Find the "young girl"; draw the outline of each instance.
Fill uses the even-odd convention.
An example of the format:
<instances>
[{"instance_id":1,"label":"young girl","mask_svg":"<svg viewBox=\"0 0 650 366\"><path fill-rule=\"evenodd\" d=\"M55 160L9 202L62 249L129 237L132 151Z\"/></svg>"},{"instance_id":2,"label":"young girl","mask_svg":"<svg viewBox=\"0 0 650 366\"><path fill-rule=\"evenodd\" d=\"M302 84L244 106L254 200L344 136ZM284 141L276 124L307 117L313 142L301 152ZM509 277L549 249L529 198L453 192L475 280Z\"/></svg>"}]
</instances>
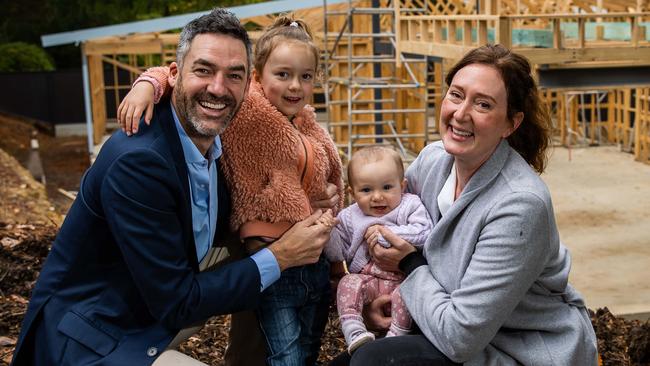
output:
<instances>
[{"instance_id":1,"label":"young girl","mask_svg":"<svg viewBox=\"0 0 650 366\"><path fill-rule=\"evenodd\" d=\"M363 344L375 338L373 333L369 332L363 322L362 308L380 295L391 294L391 312L392 320L387 336L403 335L410 331L412 321L399 293L399 283L405 278L401 272L390 272L382 270L370 259L368 247L377 244L387 247L391 245L379 234L378 227L382 225L421 250L432 228L431 219L419 198L415 195L403 193L406 185L402 160L397 152L386 147L375 146L362 149L354 154L348 165L348 177L349 189L356 203L341 211L338 217L339 223L334 229L325 250L328 259L335 261L346 261L350 273L342 278L338 285L337 298L337 307L349 354Z\"/></svg>"},{"instance_id":2,"label":"young girl","mask_svg":"<svg viewBox=\"0 0 650 366\"><path fill-rule=\"evenodd\" d=\"M313 95L314 81L318 69L319 51L314 44L310 30L304 22L284 16L277 19L260 37L255 46L254 68L248 94L237 115L221 135L223 150L222 168L232 195L231 228L237 230L248 252L254 253L279 237L294 224L311 214L310 200L321 199L329 182L336 185L340 199L334 211L342 206L342 182L341 163L334 144L324 129L317 124L313 107L306 104ZM269 365L313 365L317 360L321 337L327 320L330 294L329 263L322 257L319 263L285 270L278 281L265 290L258 312L259 322L267 344ZM138 81L148 81L155 87L153 96L148 83L137 83L119 110L141 110L168 91L167 81L168 67L148 69Z\"/></svg>"}]
</instances>

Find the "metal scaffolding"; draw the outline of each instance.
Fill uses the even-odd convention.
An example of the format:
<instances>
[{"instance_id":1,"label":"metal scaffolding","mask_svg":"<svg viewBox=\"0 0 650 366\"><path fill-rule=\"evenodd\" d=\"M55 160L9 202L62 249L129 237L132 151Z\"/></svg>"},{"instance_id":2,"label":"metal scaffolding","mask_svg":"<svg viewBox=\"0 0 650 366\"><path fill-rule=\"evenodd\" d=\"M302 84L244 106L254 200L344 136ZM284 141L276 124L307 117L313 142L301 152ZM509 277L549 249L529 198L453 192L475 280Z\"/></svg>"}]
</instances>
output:
<instances>
[{"instance_id":1,"label":"metal scaffolding","mask_svg":"<svg viewBox=\"0 0 650 366\"><path fill-rule=\"evenodd\" d=\"M324 10L325 94L327 109L327 126L344 158L348 159L357 148L370 145L384 144L394 146L408 162L426 144L427 80L426 57L413 55L399 55L400 66L396 60L395 11L413 11L418 9L401 9L384 0L348 1L346 10L332 10L327 8L327 0L324 0Z\"/></svg>"}]
</instances>

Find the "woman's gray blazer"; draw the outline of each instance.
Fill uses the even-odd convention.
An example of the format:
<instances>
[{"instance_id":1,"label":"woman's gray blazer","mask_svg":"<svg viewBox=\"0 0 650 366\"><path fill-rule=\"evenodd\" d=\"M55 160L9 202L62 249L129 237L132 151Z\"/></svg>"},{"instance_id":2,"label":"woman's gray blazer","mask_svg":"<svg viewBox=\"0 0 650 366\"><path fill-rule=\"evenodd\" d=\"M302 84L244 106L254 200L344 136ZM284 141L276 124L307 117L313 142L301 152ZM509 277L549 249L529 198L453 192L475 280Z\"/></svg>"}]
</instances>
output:
<instances>
[{"instance_id":1,"label":"woman's gray blazer","mask_svg":"<svg viewBox=\"0 0 650 366\"><path fill-rule=\"evenodd\" d=\"M488 161L473 175L460 196L442 218L438 209L437 198L449 174L454 160L439 142L427 146L406 172L411 192L420 196L434 223L434 229L423 251L429 265L417 268L401 285L401 293L412 316L428 340L452 360L470 365L597 365L596 337L582 298L568 283L571 256L560 242L549 192L540 178L523 159L503 140Z\"/></svg>"}]
</instances>

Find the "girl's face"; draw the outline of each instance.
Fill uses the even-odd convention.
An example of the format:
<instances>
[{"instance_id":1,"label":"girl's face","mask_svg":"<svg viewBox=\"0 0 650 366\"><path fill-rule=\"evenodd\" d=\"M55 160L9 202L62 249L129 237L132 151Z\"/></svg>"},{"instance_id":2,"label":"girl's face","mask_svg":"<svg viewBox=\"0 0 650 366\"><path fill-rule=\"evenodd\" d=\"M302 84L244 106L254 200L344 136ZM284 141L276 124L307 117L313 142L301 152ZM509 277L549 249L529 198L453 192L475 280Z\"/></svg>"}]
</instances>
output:
<instances>
[{"instance_id":1,"label":"girl's face","mask_svg":"<svg viewBox=\"0 0 650 366\"><path fill-rule=\"evenodd\" d=\"M308 45L303 43L294 41L280 44L272 50L263 68L262 75L258 79L267 98L278 110L290 119L310 101L313 94L316 61Z\"/></svg>"},{"instance_id":2,"label":"girl's face","mask_svg":"<svg viewBox=\"0 0 650 366\"><path fill-rule=\"evenodd\" d=\"M501 140L507 138L519 125L524 115L520 112L516 113L512 122L507 118L507 92L503 81L496 68L482 64L471 64L459 70L455 75L441 106L440 131L445 150L456 158L456 162L460 162L471 168L476 168L483 164L492 154Z\"/></svg>"}]
</instances>

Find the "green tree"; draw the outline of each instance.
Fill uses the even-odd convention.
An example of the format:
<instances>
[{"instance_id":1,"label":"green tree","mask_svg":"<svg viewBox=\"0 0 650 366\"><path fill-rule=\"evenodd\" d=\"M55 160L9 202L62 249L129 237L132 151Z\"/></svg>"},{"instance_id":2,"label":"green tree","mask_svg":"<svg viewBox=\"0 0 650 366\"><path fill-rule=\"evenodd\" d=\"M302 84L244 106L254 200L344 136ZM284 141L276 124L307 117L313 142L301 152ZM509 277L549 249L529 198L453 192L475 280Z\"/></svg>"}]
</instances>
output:
<instances>
[{"instance_id":1,"label":"green tree","mask_svg":"<svg viewBox=\"0 0 650 366\"><path fill-rule=\"evenodd\" d=\"M22 42L14 42L10 43L0 44L0 72L42 71L49 71L54 70L54 64L46 52L41 48L35 45Z\"/></svg>"},{"instance_id":2,"label":"green tree","mask_svg":"<svg viewBox=\"0 0 650 366\"><path fill-rule=\"evenodd\" d=\"M40 44L42 35L135 21L208 10L215 6L227 7L260 2L264 0L105 0L0 0L0 42L24 42L36 44ZM46 48L47 52L52 55L60 67L78 66L81 60L78 48L71 45Z\"/></svg>"}]
</instances>

